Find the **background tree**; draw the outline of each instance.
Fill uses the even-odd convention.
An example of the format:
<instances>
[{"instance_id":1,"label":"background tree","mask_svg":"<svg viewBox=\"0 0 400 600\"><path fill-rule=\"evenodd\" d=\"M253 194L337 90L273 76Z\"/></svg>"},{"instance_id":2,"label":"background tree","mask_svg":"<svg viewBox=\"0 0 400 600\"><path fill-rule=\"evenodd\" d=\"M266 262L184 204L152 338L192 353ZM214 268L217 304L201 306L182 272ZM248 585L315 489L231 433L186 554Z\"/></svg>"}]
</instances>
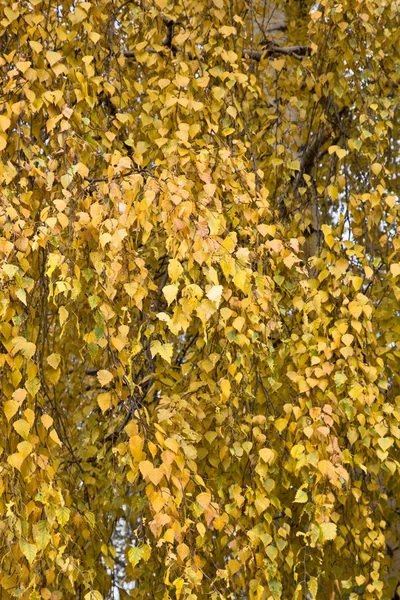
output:
<instances>
[{"instance_id":1,"label":"background tree","mask_svg":"<svg viewBox=\"0 0 400 600\"><path fill-rule=\"evenodd\" d=\"M1 132L0 276L1 402L0 543L1 597L53 600L117 598L160 599L391 599L398 581L399 409L400 320L399 163L399 6L397 0L152 0L77 2L70 0L0 0Z\"/></svg>"}]
</instances>

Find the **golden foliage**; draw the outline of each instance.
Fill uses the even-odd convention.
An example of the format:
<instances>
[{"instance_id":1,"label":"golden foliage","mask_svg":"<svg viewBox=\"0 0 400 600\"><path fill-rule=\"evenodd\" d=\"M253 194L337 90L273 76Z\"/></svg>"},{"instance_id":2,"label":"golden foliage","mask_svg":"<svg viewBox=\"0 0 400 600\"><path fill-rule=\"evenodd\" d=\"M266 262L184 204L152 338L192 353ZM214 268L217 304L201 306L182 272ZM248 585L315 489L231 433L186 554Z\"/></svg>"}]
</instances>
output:
<instances>
[{"instance_id":1,"label":"golden foliage","mask_svg":"<svg viewBox=\"0 0 400 600\"><path fill-rule=\"evenodd\" d=\"M400 402L399 80L399 7L396 0L252 0L112 0L82 1L0 0L0 66L2 82L0 126L0 358L1 374L0 573L1 597L55 600L83 598L218 599L391 598L397 581L387 574L392 559L385 548L389 538L396 540L398 526Z\"/></svg>"}]
</instances>

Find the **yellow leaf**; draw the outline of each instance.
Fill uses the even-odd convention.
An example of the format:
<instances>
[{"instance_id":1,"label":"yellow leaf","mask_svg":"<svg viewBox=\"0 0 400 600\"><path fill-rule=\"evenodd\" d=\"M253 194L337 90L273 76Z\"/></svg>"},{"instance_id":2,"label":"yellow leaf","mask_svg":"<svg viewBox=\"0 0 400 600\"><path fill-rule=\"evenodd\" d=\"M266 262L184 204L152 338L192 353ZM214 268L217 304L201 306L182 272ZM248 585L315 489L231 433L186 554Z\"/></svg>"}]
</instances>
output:
<instances>
[{"instance_id":1,"label":"yellow leaf","mask_svg":"<svg viewBox=\"0 0 400 600\"><path fill-rule=\"evenodd\" d=\"M245 293L245 289L247 278L246 272L244 270L240 270L238 271L237 271L233 278L233 281L236 287Z\"/></svg>"},{"instance_id":2,"label":"yellow leaf","mask_svg":"<svg viewBox=\"0 0 400 600\"><path fill-rule=\"evenodd\" d=\"M62 56L60 53L52 51L47 51L46 54L46 58L50 65L51 66L52 66L58 62L60 59L61 61Z\"/></svg>"},{"instance_id":3,"label":"yellow leaf","mask_svg":"<svg viewBox=\"0 0 400 600\"><path fill-rule=\"evenodd\" d=\"M153 465L150 461L146 460L145 461L141 461L139 464L139 469L144 479L148 478L154 469Z\"/></svg>"},{"instance_id":4,"label":"yellow leaf","mask_svg":"<svg viewBox=\"0 0 400 600\"><path fill-rule=\"evenodd\" d=\"M23 288L19 288L16 293L17 298L26 306L27 304L27 299L25 290Z\"/></svg>"},{"instance_id":5,"label":"yellow leaf","mask_svg":"<svg viewBox=\"0 0 400 600\"><path fill-rule=\"evenodd\" d=\"M211 493L209 492L203 492L199 494L198 494L196 498L197 502L203 507L201 508L207 509L211 501Z\"/></svg>"},{"instance_id":6,"label":"yellow leaf","mask_svg":"<svg viewBox=\"0 0 400 600\"><path fill-rule=\"evenodd\" d=\"M87 166L81 162L80 162L76 165L77 171L82 178L87 178L89 174L89 170Z\"/></svg>"},{"instance_id":7,"label":"yellow leaf","mask_svg":"<svg viewBox=\"0 0 400 600\"><path fill-rule=\"evenodd\" d=\"M62 506L56 509L56 515L58 523L62 526L63 526L69 521L70 515L70 511L68 507L66 506Z\"/></svg>"},{"instance_id":8,"label":"yellow leaf","mask_svg":"<svg viewBox=\"0 0 400 600\"><path fill-rule=\"evenodd\" d=\"M377 176L379 175L382 169L382 165L378 163L374 163L371 165L371 169L373 173Z\"/></svg>"},{"instance_id":9,"label":"yellow leaf","mask_svg":"<svg viewBox=\"0 0 400 600\"><path fill-rule=\"evenodd\" d=\"M149 480L156 486L159 484L164 475L163 469L159 468L153 468L152 472L148 475Z\"/></svg>"},{"instance_id":10,"label":"yellow leaf","mask_svg":"<svg viewBox=\"0 0 400 600\"><path fill-rule=\"evenodd\" d=\"M332 185L331 185L329 186L328 187L328 192L332 199L335 200L338 198L338 190L336 186Z\"/></svg>"},{"instance_id":11,"label":"yellow leaf","mask_svg":"<svg viewBox=\"0 0 400 600\"><path fill-rule=\"evenodd\" d=\"M262 236L271 235L270 230L270 226L269 226L265 224L259 224L258 226L257 224L257 229Z\"/></svg>"},{"instance_id":12,"label":"yellow leaf","mask_svg":"<svg viewBox=\"0 0 400 600\"><path fill-rule=\"evenodd\" d=\"M179 449L179 445L175 438L167 438L165 441L165 446L170 450L176 454L178 453Z\"/></svg>"},{"instance_id":13,"label":"yellow leaf","mask_svg":"<svg viewBox=\"0 0 400 600\"><path fill-rule=\"evenodd\" d=\"M171 343L162 344L160 341L156 340L150 344L150 350L152 357L156 356L158 354L165 360L171 365L171 361L173 354L173 344Z\"/></svg>"},{"instance_id":14,"label":"yellow leaf","mask_svg":"<svg viewBox=\"0 0 400 600\"><path fill-rule=\"evenodd\" d=\"M43 48L42 44L40 42L34 41L29 41L29 44L34 51L38 53L42 52Z\"/></svg>"},{"instance_id":15,"label":"yellow leaf","mask_svg":"<svg viewBox=\"0 0 400 600\"><path fill-rule=\"evenodd\" d=\"M102 387L106 385L112 381L113 377L113 376L111 372L107 370L102 369L97 372L97 378L99 382Z\"/></svg>"},{"instance_id":16,"label":"yellow leaf","mask_svg":"<svg viewBox=\"0 0 400 600\"><path fill-rule=\"evenodd\" d=\"M57 433L54 429L52 429L49 435L49 436L54 442L60 446L62 446L62 443Z\"/></svg>"},{"instance_id":17,"label":"yellow leaf","mask_svg":"<svg viewBox=\"0 0 400 600\"><path fill-rule=\"evenodd\" d=\"M293 253L289 253L291 254L287 256L283 259L284 264L289 268L291 268L295 263L299 262L299 260Z\"/></svg>"},{"instance_id":18,"label":"yellow leaf","mask_svg":"<svg viewBox=\"0 0 400 600\"><path fill-rule=\"evenodd\" d=\"M298 460L304 453L305 448L303 444L298 444L294 446L293 446L290 451L291 456L295 459Z\"/></svg>"},{"instance_id":19,"label":"yellow leaf","mask_svg":"<svg viewBox=\"0 0 400 600\"><path fill-rule=\"evenodd\" d=\"M318 468L321 473L321 474L326 476L330 479L334 478L336 476L335 469L331 462L328 460L322 460L318 462Z\"/></svg>"},{"instance_id":20,"label":"yellow leaf","mask_svg":"<svg viewBox=\"0 0 400 600\"><path fill-rule=\"evenodd\" d=\"M240 317L236 317L232 323L232 325L237 331L241 332L241 331L243 328L245 323L245 319L243 317L239 316Z\"/></svg>"},{"instance_id":21,"label":"yellow leaf","mask_svg":"<svg viewBox=\"0 0 400 600\"><path fill-rule=\"evenodd\" d=\"M280 433L281 432L286 428L287 424L287 420L283 418L280 418L276 420L274 424Z\"/></svg>"},{"instance_id":22,"label":"yellow leaf","mask_svg":"<svg viewBox=\"0 0 400 600\"><path fill-rule=\"evenodd\" d=\"M24 337L19 336L12 339L15 352L20 352L28 359L32 358L36 350L35 344L27 341Z\"/></svg>"},{"instance_id":23,"label":"yellow leaf","mask_svg":"<svg viewBox=\"0 0 400 600\"><path fill-rule=\"evenodd\" d=\"M22 388L19 388L13 392L12 397L14 400L18 402L18 404L22 404L25 399L27 395L27 391L26 390Z\"/></svg>"},{"instance_id":24,"label":"yellow leaf","mask_svg":"<svg viewBox=\"0 0 400 600\"><path fill-rule=\"evenodd\" d=\"M171 284L173 285L168 285L163 287L163 293L167 301L168 306L175 300L179 289L177 285Z\"/></svg>"},{"instance_id":25,"label":"yellow leaf","mask_svg":"<svg viewBox=\"0 0 400 600\"><path fill-rule=\"evenodd\" d=\"M102 412L103 413L107 411L110 408L111 404L111 396L110 392L106 392L98 395L97 400L99 406Z\"/></svg>"},{"instance_id":26,"label":"yellow leaf","mask_svg":"<svg viewBox=\"0 0 400 600\"><path fill-rule=\"evenodd\" d=\"M174 81L178 87L186 87L189 83L190 80L189 77L181 75L182 74L177 74Z\"/></svg>"},{"instance_id":27,"label":"yellow leaf","mask_svg":"<svg viewBox=\"0 0 400 600\"><path fill-rule=\"evenodd\" d=\"M219 285L214 285L216 286L211 287L206 294L209 300L218 304L219 304L221 299L223 290L223 286Z\"/></svg>"},{"instance_id":28,"label":"yellow leaf","mask_svg":"<svg viewBox=\"0 0 400 600\"><path fill-rule=\"evenodd\" d=\"M96 32L93 32L93 31L88 34L89 39L95 44L101 39L101 35Z\"/></svg>"},{"instance_id":29,"label":"yellow leaf","mask_svg":"<svg viewBox=\"0 0 400 600\"><path fill-rule=\"evenodd\" d=\"M93 590L85 594L84 599L85 600L103 600L103 596L102 595L99 591L95 590Z\"/></svg>"},{"instance_id":30,"label":"yellow leaf","mask_svg":"<svg viewBox=\"0 0 400 600\"><path fill-rule=\"evenodd\" d=\"M59 309L59 319L61 327L62 327L68 317L69 314L67 310L64 306L61 306Z\"/></svg>"},{"instance_id":31,"label":"yellow leaf","mask_svg":"<svg viewBox=\"0 0 400 600\"><path fill-rule=\"evenodd\" d=\"M48 430L51 426L53 424L53 420L51 416L47 414L45 414L41 416L41 421L46 430Z\"/></svg>"},{"instance_id":32,"label":"yellow leaf","mask_svg":"<svg viewBox=\"0 0 400 600\"><path fill-rule=\"evenodd\" d=\"M29 408L28 407L25 411L24 409L24 415L30 427L32 427L34 423L35 419L35 414L33 410Z\"/></svg>"},{"instance_id":33,"label":"yellow leaf","mask_svg":"<svg viewBox=\"0 0 400 600\"><path fill-rule=\"evenodd\" d=\"M267 242L268 246L273 252L280 253L283 249L283 245L281 240L277 239L274 239Z\"/></svg>"},{"instance_id":34,"label":"yellow leaf","mask_svg":"<svg viewBox=\"0 0 400 600\"><path fill-rule=\"evenodd\" d=\"M15 572L14 574L10 576L6 575L3 576L0 581L2 587L7 591L14 589L17 587L17 576Z\"/></svg>"},{"instance_id":35,"label":"yellow leaf","mask_svg":"<svg viewBox=\"0 0 400 600\"><path fill-rule=\"evenodd\" d=\"M355 290L358 291L361 287L363 283L363 279L360 277L356 276L352 278L352 283Z\"/></svg>"},{"instance_id":36,"label":"yellow leaf","mask_svg":"<svg viewBox=\"0 0 400 600\"><path fill-rule=\"evenodd\" d=\"M259 450L259 455L263 461L269 464L271 464L275 458L275 452L269 448L263 448Z\"/></svg>"},{"instance_id":37,"label":"yellow leaf","mask_svg":"<svg viewBox=\"0 0 400 600\"><path fill-rule=\"evenodd\" d=\"M142 457L143 451L142 453L143 445L144 443L142 438L140 436L134 435L136 436L131 436L129 440L129 446L131 453L133 457L136 461L140 461Z\"/></svg>"},{"instance_id":38,"label":"yellow leaf","mask_svg":"<svg viewBox=\"0 0 400 600\"><path fill-rule=\"evenodd\" d=\"M67 189L73 180L73 175L69 173L65 173L67 174L62 175L60 179L62 186L65 189Z\"/></svg>"},{"instance_id":39,"label":"yellow leaf","mask_svg":"<svg viewBox=\"0 0 400 600\"><path fill-rule=\"evenodd\" d=\"M220 386L222 394L222 396L226 399L228 399L230 395L231 391L231 385L229 381L230 380L224 379L220 381Z\"/></svg>"},{"instance_id":40,"label":"yellow leaf","mask_svg":"<svg viewBox=\"0 0 400 600\"><path fill-rule=\"evenodd\" d=\"M174 259L171 259L168 265L168 272L170 279L171 277L172 282L176 281L182 274L183 272L183 268L181 264L178 260Z\"/></svg>"},{"instance_id":41,"label":"yellow leaf","mask_svg":"<svg viewBox=\"0 0 400 600\"><path fill-rule=\"evenodd\" d=\"M272 545L268 545L266 549L266 553L268 557L271 561L275 562L278 555L278 551L276 547Z\"/></svg>"},{"instance_id":42,"label":"yellow leaf","mask_svg":"<svg viewBox=\"0 0 400 600\"><path fill-rule=\"evenodd\" d=\"M1 131L5 132L9 127L11 124L11 120L5 115L1 115L0 118L0 127Z\"/></svg>"},{"instance_id":43,"label":"yellow leaf","mask_svg":"<svg viewBox=\"0 0 400 600\"><path fill-rule=\"evenodd\" d=\"M390 266L390 271L393 277L400 275L400 263L392 263Z\"/></svg>"},{"instance_id":44,"label":"yellow leaf","mask_svg":"<svg viewBox=\"0 0 400 600\"><path fill-rule=\"evenodd\" d=\"M332 234L332 229L329 225L325 224L322 224L321 227L322 233L323 231L324 236L328 236L328 235Z\"/></svg>"},{"instance_id":45,"label":"yellow leaf","mask_svg":"<svg viewBox=\"0 0 400 600\"><path fill-rule=\"evenodd\" d=\"M6 5L4 8L4 13L6 16L9 22L11 23L16 19L18 18L19 14L19 12L15 10L12 10L11 7L10 7ZM14 8L16 8L16 5L14 5Z\"/></svg>"},{"instance_id":46,"label":"yellow leaf","mask_svg":"<svg viewBox=\"0 0 400 600\"><path fill-rule=\"evenodd\" d=\"M32 451L33 447L31 443L25 440L16 445L19 452L24 458L25 459Z\"/></svg>"},{"instance_id":47,"label":"yellow leaf","mask_svg":"<svg viewBox=\"0 0 400 600\"><path fill-rule=\"evenodd\" d=\"M336 150L336 154L340 160L341 159L343 158L347 155L347 151L346 150L341 148L337 148Z\"/></svg>"},{"instance_id":48,"label":"yellow leaf","mask_svg":"<svg viewBox=\"0 0 400 600\"><path fill-rule=\"evenodd\" d=\"M282 59L278 59L270 61L270 65L276 70L279 72L280 71L281 71L285 64L285 60L283 57Z\"/></svg>"},{"instance_id":49,"label":"yellow leaf","mask_svg":"<svg viewBox=\"0 0 400 600\"><path fill-rule=\"evenodd\" d=\"M214 86L212 89L212 93L215 98L219 101L222 101L226 93L226 90L222 87L218 86Z\"/></svg>"},{"instance_id":50,"label":"yellow leaf","mask_svg":"<svg viewBox=\"0 0 400 600\"><path fill-rule=\"evenodd\" d=\"M312 11L310 15L311 19L314 23L320 19L323 14L321 11Z\"/></svg>"},{"instance_id":51,"label":"yellow leaf","mask_svg":"<svg viewBox=\"0 0 400 600\"><path fill-rule=\"evenodd\" d=\"M342 342L346 345L344 346L350 346L354 340L354 336L350 334L347 333L341 337Z\"/></svg>"},{"instance_id":52,"label":"yellow leaf","mask_svg":"<svg viewBox=\"0 0 400 600\"><path fill-rule=\"evenodd\" d=\"M322 523L320 526L321 536L323 541L329 541L335 539L337 535L337 527L335 523L331 522L326 522L328 523Z\"/></svg>"},{"instance_id":53,"label":"yellow leaf","mask_svg":"<svg viewBox=\"0 0 400 600\"><path fill-rule=\"evenodd\" d=\"M386 452L393 444L394 443L394 439L390 437L383 437L378 439L378 443L382 450Z\"/></svg>"},{"instance_id":54,"label":"yellow leaf","mask_svg":"<svg viewBox=\"0 0 400 600\"><path fill-rule=\"evenodd\" d=\"M54 353L50 355L46 359L48 363L52 368L57 369L61 359L61 357L59 354L55 353Z\"/></svg>"},{"instance_id":55,"label":"yellow leaf","mask_svg":"<svg viewBox=\"0 0 400 600\"><path fill-rule=\"evenodd\" d=\"M17 69L21 71L23 73L32 65L31 61L18 61L16 64Z\"/></svg>"},{"instance_id":56,"label":"yellow leaf","mask_svg":"<svg viewBox=\"0 0 400 600\"><path fill-rule=\"evenodd\" d=\"M189 555L190 551L189 547L184 543L182 543L177 546L177 553L180 559L183 560Z\"/></svg>"},{"instance_id":57,"label":"yellow leaf","mask_svg":"<svg viewBox=\"0 0 400 600\"><path fill-rule=\"evenodd\" d=\"M30 426L28 422L27 421L23 419L18 419L20 420L14 421L13 426L16 432L24 438L24 439L28 437L29 435L30 430Z\"/></svg>"},{"instance_id":58,"label":"yellow leaf","mask_svg":"<svg viewBox=\"0 0 400 600\"><path fill-rule=\"evenodd\" d=\"M10 400L3 403L3 411L6 416L6 417L9 422L14 415L15 415L19 408L20 404L15 400Z\"/></svg>"},{"instance_id":59,"label":"yellow leaf","mask_svg":"<svg viewBox=\"0 0 400 600\"><path fill-rule=\"evenodd\" d=\"M241 565L238 560L234 559L230 559L227 564L227 568L231 576L232 575L236 574L240 569L241 567Z\"/></svg>"},{"instance_id":60,"label":"yellow leaf","mask_svg":"<svg viewBox=\"0 0 400 600\"><path fill-rule=\"evenodd\" d=\"M25 457L19 452L18 452L8 456L7 461L10 465L20 471L23 462Z\"/></svg>"}]
</instances>

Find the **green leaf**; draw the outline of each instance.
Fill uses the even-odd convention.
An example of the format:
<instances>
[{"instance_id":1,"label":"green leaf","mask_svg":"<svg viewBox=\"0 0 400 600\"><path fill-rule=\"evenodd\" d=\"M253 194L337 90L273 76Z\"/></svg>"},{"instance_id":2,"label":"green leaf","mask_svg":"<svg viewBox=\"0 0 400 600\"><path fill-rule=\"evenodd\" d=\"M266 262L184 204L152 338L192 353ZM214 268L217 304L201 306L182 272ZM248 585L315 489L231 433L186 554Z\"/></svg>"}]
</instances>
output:
<instances>
[{"instance_id":1,"label":"green leaf","mask_svg":"<svg viewBox=\"0 0 400 600\"><path fill-rule=\"evenodd\" d=\"M128 557L129 561L133 567L135 567L143 557L143 547L139 547L135 546L136 547L131 547L128 552Z\"/></svg>"},{"instance_id":2,"label":"green leaf","mask_svg":"<svg viewBox=\"0 0 400 600\"><path fill-rule=\"evenodd\" d=\"M35 542L37 546L40 550L44 550L50 541L52 539L48 530L48 524L44 521L40 521L36 526L36 533L34 536Z\"/></svg>"},{"instance_id":3,"label":"green leaf","mask_svg":"<svg viewBox=\"0 0 400 600\"><path fill-rule=\"evenodd\" d=\"M296 503L304 503L308 501L308 494L303 490L297 490L294 501Z\"/></svg>"},{"instance_id":4,"label":"green leaf","mask_svg":"<svg viewBox=\"0 0 400 600\"><path fill-rule=\"evenodd\" d=\"M34 561L38 551L37 547L34 544L26 542L22 537L19 541L19 545L22 552L25 557L28 561L31 566L33 562Z\"/></svg>"}]
</instances>

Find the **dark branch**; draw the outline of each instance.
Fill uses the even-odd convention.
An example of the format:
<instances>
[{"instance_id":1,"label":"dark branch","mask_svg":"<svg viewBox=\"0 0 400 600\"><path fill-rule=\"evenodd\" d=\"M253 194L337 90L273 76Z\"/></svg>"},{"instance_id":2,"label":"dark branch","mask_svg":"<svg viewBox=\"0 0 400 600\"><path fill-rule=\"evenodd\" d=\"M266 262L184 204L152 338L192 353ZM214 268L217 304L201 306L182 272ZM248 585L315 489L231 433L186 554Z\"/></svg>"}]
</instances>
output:
<instances>
[{"instance_id":1,"label":"dark branch","mask_svg":"<svg viewBox=\"0 0 400 600\"><path fill-rule=\"evenodd\" d=\"M292 56L296 58L301 58L302 56L309 55L311 51L311 48L307 46L293 46L281 47L273 44L262 50L255 50L245 49L242 51L242 55L259 62L261 59L276 55L283 55ZM125 58L136 59L136 51L124 51L123 54ZM146 48L144 52L155 54L161 53L163 52L152 48ZM171 48L175 53L179 50L174 46L169 46L165 44L167 48ZM189 59L192 60L195 58L192 53L188 52Z\"/></svg>"},{"instance_id":2,"label":"dark branch","mask_svg":"<svg viewBox=\"0 0 400 600\"><path fill-rule=\"evenodd\" d=\"M284 55L293 56L296 58L300 58L311 53L311 48L307 46L292 46L282 47L272 44L262 50L243 50L243 55L253 60L259 61L264 58L275 55Z\"/></svg>"}]
</instances>

